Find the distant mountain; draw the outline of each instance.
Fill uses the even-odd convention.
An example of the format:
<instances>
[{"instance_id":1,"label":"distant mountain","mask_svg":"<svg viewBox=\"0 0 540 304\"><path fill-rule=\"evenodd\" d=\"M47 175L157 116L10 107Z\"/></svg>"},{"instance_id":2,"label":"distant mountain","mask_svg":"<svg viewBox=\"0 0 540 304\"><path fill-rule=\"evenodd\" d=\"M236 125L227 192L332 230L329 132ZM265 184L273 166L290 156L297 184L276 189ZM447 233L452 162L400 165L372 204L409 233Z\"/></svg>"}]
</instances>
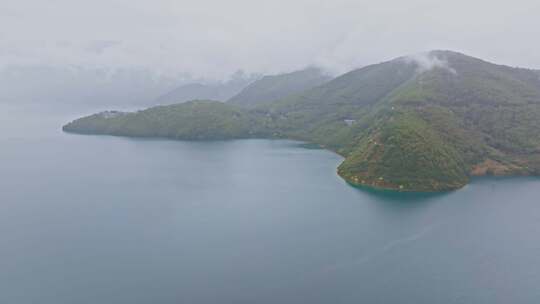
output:
<instances>
[{"instance_id":1,"label":"distant mountain","mask_svg":"<svg viewBox=\"0 0 540 304\"><path fill-rule=\"evenodd\" d=\"M259 75L245 75L242 73L236 73L229 81L208 83L190 83L181 85L177 87L165 94L160 96L156 99L155 103L164 105L184 102L192 100L210 100L225 101L237 94L243 89L259 78Z\"/></svg>"},{"instance_id":2,"label":"distant mountain","mask_svg":"<svg viewBox=\"0 0 540 304\"><path fill-rule=\"evenodd\" d=\"M320 85L330 80L331 77L318 68L308 68L303 70L290 73L271 76L266 76L252 83L235 96L228 100L228 103L246 107L254 107L263 104L268 103L302 92Z\"/></svg>"},{"instance_id":3,"label":"distant mountain","mask_svg":"<svg viewBox=\"0 0 540 304\"><path fill-rule=\"evenodd\" d=\"M404 191L443 191L463 187L474 175L540 175L540 75L538 71L498 65L451 51L433 51L428 53L403 57L355 70L306 91L256 106L237 107L233 104L211 103L195 110L176 107L160 108L162 115L156 116L141 112L119 117L92 116L77 120L65 126L64 130L73 132L138 136L164 136L180 139L215 139L205 124L197 124L197 120L207 121L211 131L216 125L225 126L234 118L249 122L227 133L216 131L220 138L241 138L254 137L298 139L319 144L342 155L345 159L338 169L339 175L353 185Z\"/></svg>"},{"instance_id":4,"label":"distant mountain","mask_svg":"<svg viewBox=\"0 0 540 304\"><path fill-rule=\"evenodd\" d=\"M64 67L36 65L32 66L9 66L0 68L0 102L21 103L43 103L49 105L61 104L110 105L118 106L129 105L140 105L149 106L156 104L151 102L161 93L169 90L182 79L178 77L171 77L161 76L149 70L134 68L112 69L102 68Z\"/></svg>"}]
</instances>

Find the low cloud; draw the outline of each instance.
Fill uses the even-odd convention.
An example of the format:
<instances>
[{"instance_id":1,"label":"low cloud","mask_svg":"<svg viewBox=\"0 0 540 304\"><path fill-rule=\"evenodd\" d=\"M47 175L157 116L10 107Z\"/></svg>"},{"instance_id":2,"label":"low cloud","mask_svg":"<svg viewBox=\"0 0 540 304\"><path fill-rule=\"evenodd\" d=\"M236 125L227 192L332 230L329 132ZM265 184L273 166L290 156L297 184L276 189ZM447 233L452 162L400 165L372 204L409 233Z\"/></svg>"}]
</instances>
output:
<instances>
[{"instance_id":1,"label":"low cloud","mask_svg":"<svg viewBox=\"0 0 540 304\"><path fill-rule=\"evenodd\" d=\"M451 67L449 63L446 59L436 55L431 52L426 52L422 53L411 55L404 57L404 60L409 63L416 64L418 67L418 72L421 73L429 71L437 68L444 69L450 72L455 75L457 75L457 71Z\"/></svg>"},{"instance_id":2,"label":"low cloud","mask_svg":"<svg viewBox=\"0 0 540 304\"><path fill-rule=\"evenodd\" d=\"M232 0L226 1L204 0L98 0L88 1L54 0L54 6L47 1L25 0L0 0L0 68L7 65L83 66L93 68L144 68L171 75L182 73L213 79L225 79L240 68L250 73L272 74L296 70L311 65L322 66L337 75L356 68L424 50L447 49L457 51L497 63L540 69L540 41L531 37L538 37L540 0L518 0L511 2L483 0L471 1L459 0L441 3L424 0L397 1L339 0L328 1L316 0ZM442 58L430 58L425 54L412 58L423 70L448 66ZM477 15L489 8L490 14L484 14L480 23Z\"/></svg>"}]
</instances>

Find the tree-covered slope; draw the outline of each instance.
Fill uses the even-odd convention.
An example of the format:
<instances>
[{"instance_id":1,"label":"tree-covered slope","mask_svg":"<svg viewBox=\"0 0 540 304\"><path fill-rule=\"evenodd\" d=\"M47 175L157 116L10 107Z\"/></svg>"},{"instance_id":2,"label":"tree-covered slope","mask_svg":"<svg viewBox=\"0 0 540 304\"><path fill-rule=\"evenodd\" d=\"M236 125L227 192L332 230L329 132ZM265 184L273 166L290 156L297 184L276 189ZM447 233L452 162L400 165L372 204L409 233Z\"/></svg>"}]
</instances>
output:
<instances>
[{"instance_id":1,"label":"tree-covered slope","mask_svg":"<svg viewBox=\"0 0 540 304\"><path fill-rule=\"evenodd\" d=\"M387 112L384 122L375 127L352 151L349 157L340 168L340 174L352 182L395 189L436 190L464 185L467 180L466 175L490 175L539 174L538 157L540 150L540 80L535 71L499 66L457 53L437 51L429 53L427 59L438 63L431 65L429 71L417 63L420 68L411 79L379 101L376 111ZM372 151L377 151L378 158L373 158ZM376 146L365 144L376 141Z\"/></svg>"},{"instance_id":2,"label":"tree-covered slope","mask_svg":"<svg viewBox=\"0 0 540 304\"><path fill-rule=\"evenodd\" d=\"M339 175L352 184L404 191L440 191L458 188L466 184L472 175L507 175L540 174L540 75L537 71L497 65L454 52L435 51L426 54L404 57L352 71L324 84L270 103L240 108L229 104L200 104L194 102L185 107L175 106L165 107L107 118L93 116L76 121L65 127L69 131L119 135L162 136L184 139L263 137L290 138L313 142L337 152L346 158L338 170ZM161 115L148 115L156 111Z\"/></svg>"},{"instance_id":3,"label":"tree-covered slope","mask_svg":"<svg viewBox=\"0 0 540 304\"><path fill-rule=\"evenodd\" d=\"M266 76L254 82L248 86L239 93L228 100L228 103L246 107L254 107L262 104L266 104L307 90L318 86L330 80L332 78L317 68L308 68L303 70L290 73L270 76Z\"/></svg>"},{"instance_id":4,"label":"tree-covered slope","mask_svg":"<svg viewBox=\"0 0 540 304\"><path fill-rule=\"evenodd\" d=\"M375 187L405 190L413 189L417 191L435 191L462 186L468 179L466 168L462 157L455 147L443 139L427 122L411 112L402 112L393 115L371 130L371 134L365 136L340 166L337 172L352 183L367 185Z\"/></svg>"},{"instance_id":5,"label":"tree-covered slope","mask_svg":"<svg viewBox=\"0 0 540 304\"><path fill-rule=\"evenodd\" d=\"M104 112L81 118L65 125L63 129L68 132L91 134L104 134L140 137L162 137L187 140L206 140L240 138L246 138L265 135L257 127L258 123L253 116L243 109L217 101L192 101L174 105L153 107L146 110L131 113L111 112Z\"/></svg>"},{"instance_id":6,"label":"tree-covered slope","mask_svg":"<svg viewBox=\"0 0 540 304\"><path fill-rule=\"evenodd\" d=\"M372 65L350 72L338 77L331 81L297 95L292 95L270 104L260 106L256 110L271 117L276 124L277 132L302 140L316 141L334 150L339 150L341 154L346 154L345 149L351 146L358 131L363 128L363 123L369 121L371 113L378 103L409 80L415 75L416 66L399 60Z\"/></svg>"}]
</instances>

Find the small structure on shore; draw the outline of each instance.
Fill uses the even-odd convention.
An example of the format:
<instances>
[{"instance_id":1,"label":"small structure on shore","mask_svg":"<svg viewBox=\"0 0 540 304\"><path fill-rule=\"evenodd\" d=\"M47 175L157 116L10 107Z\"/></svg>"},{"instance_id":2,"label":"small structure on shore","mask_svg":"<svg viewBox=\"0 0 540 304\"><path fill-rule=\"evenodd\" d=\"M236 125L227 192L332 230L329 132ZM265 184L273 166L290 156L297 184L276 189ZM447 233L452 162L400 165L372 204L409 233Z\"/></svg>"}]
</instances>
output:
<instances>
[{"instance_id":1,"label":"small structure on shore","mask_svg":"<svg viewBox=\"0 0 540 304\"><path fill-rule=\"evenodd\" d=\"M344 122L349 126L353 125L356 121L357 120L349 119L345 119Z\"/></svg>"}]
</instances>

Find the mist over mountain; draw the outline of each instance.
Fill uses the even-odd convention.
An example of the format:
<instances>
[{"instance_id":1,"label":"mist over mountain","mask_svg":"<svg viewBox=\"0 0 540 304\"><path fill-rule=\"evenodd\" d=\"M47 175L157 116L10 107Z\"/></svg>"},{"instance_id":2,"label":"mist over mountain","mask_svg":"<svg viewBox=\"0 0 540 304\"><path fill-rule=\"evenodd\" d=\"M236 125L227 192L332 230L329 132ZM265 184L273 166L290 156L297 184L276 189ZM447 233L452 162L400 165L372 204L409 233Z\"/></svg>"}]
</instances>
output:
<instances>
[{"instance_id":1,"label":"mist over mountain","mask_svg":"<svg viewBox=\"0 0 540 304\"><path fill-rule=\"evenodd\" d=\"M119 69L72 67L35 66L8 66L0 69L0 102L27 103L40 103L54 105L62 104L69 105L85 104L90 105L153 105L152 101L163 92L171 88L182 80L182 76L175 77L159 75L149 70L132 68Z\"/></svg>"},{"instance_id":2,"label":"mist over mountain","mask_svg":"<svg viewBox=\"0 0 540 304\"><path fill-rule=\"evenodd\" d=\"M221 81L206 82L202 81L191 83L183 84L164 94L158 97L155 102L158 104L168 104L179 103L197 99L210 100L225 101L237 94L246 87L261 77L257 74L247 75L240 71L232 75L230 79Z\"/></svg>"}]
</instances>

